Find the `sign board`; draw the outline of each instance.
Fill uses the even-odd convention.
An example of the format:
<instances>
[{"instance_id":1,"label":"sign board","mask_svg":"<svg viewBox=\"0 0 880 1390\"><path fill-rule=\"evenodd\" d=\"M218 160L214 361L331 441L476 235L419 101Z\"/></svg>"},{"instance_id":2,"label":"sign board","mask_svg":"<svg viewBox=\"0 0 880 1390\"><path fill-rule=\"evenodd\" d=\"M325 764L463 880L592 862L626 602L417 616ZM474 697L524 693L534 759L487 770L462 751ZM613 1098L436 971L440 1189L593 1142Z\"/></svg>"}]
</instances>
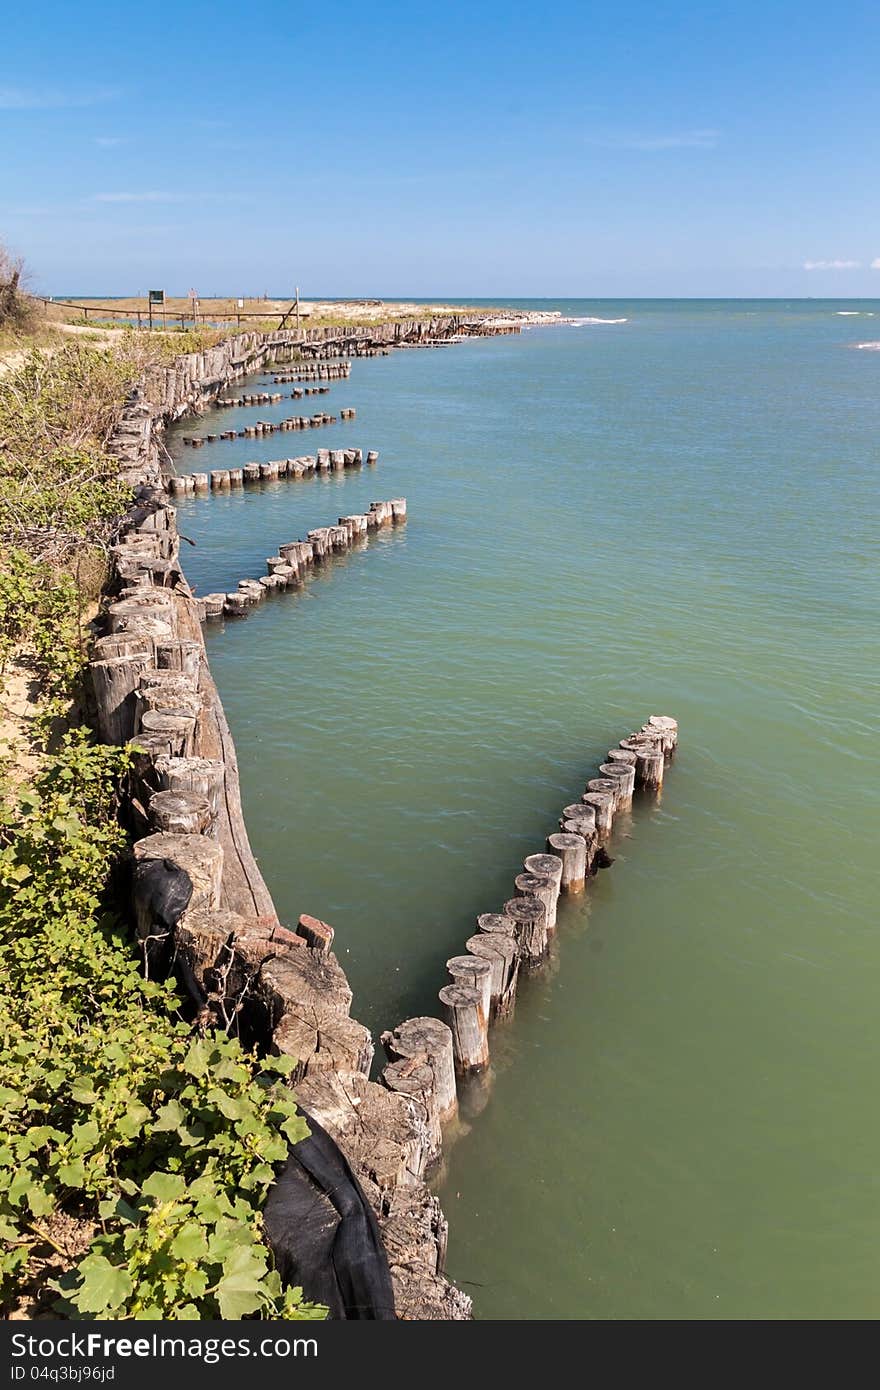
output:
<instances>
[{"instance_id":1,"label":"sign board","mask_svg":"<svg viewBox=\"0 0 880 1390\"><path fill-rule=\"evenodd\" d=\"M148 295L149 304L165 304L165 293L164 289L159 289L157 290L149 290Z\"/></svg>"},{"instance_id":2,"label":"sign board","mask_svg":"<svg viewBox=\"0 0 880 1390\"><path fill-rule=\"evenodd\" d=\"M244 298L239 297L237 301L237 305L239 309L244 309Z\"/></svg>"}]
</instances>

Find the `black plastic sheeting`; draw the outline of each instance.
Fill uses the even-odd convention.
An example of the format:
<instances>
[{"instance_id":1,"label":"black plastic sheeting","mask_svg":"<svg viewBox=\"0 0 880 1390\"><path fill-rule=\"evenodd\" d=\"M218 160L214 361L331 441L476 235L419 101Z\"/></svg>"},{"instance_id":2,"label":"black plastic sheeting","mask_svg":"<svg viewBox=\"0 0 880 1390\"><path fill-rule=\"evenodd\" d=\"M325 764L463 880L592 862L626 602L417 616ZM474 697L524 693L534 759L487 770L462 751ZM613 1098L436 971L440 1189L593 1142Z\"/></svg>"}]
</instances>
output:
<instances>
[{"instance_id":1,"label":"black plastic sheeting","mask_svg":"<svg viewBox=\"0 0 880 1390\"><path fill-rule=\"evenodd\" d=\"M395 1320L394 1297L389 1266L374 1213L346 1158L318 1122L301 1111L310 1129L310 1136L293 1146L264 1207L265 1231L284 1283L302 1286L306 1298L327 1305L331 1318L341 1320Z\"/></svg>"}]
</instances>

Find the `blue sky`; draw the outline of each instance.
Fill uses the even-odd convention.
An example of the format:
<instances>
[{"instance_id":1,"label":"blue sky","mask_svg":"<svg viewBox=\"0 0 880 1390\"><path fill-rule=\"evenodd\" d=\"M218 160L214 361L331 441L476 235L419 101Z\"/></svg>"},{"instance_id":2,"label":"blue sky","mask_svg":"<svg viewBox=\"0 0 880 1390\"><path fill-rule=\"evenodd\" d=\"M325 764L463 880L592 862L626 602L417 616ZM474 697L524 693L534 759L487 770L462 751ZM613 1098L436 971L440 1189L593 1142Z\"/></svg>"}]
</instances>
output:
<instances>
[{"instance_id":1,"label":"blue sky","mask_svg":"<svg viewBox=\"0 0 880 1390\"><path fill-rule=\"evenodd\" d=\"M0 83L0 237L28 258L36 286L50 293L133 293L158 284L172 292L285 293L431 296L880 295L880 185L877 178L876 91L880 52L880 7L856 2L835 11L818 2L642 3L420 3L294 5L268 0L257 6L148 0L136 5L45 1L6 15Z\"/></svg>"}]
</instances>

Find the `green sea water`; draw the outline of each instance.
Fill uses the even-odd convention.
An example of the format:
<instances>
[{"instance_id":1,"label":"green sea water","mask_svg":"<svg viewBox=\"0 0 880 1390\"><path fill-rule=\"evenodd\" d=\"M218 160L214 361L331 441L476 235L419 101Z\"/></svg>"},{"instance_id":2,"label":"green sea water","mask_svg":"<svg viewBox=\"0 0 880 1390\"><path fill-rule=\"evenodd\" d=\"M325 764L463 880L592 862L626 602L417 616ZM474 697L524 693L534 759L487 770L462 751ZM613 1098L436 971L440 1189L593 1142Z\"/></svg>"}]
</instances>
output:
<instances>
[{"instance_id":1,"label":"green sea water","mask_svg":"<svg viewBox=\"0 0 880 1390\"><path fill-rule=\"evenodd\" d=\"M357 420L313 432L184 449L177 426L169 441L181 469L203 469L351 444L381 451L377 469L182 502L186 574L201 592L236 586L283 543L384 497L407 496L410 522L336 562L301 593L276 596L247 619L209 630L209 655L238 747L248 830L283 919L311 911L335 924L338 953L355 992L354 1014L376 1030L435 1007L446 960L509 895L523 856L538 849L610 745L653 712L677 716L682 742L659 804L639 803L611 846L616 863L562 911L551 964L521 986L514 1020L494 1033L492 1073L471 1095L438 1183L450 1224L449 1271L473 1296L477 1318L697 1319L868 1318L880 1313L880 1121L875 1100L880 1053L880 938L877 909L878 795L877 491L880 354L853 346L880 336L880 302L552 302L565 313L626 323L584 323L360 362L318 407L356 406ZM211 429L292 413L290 403L211 415Z\"/></svg>"}]
</instances>

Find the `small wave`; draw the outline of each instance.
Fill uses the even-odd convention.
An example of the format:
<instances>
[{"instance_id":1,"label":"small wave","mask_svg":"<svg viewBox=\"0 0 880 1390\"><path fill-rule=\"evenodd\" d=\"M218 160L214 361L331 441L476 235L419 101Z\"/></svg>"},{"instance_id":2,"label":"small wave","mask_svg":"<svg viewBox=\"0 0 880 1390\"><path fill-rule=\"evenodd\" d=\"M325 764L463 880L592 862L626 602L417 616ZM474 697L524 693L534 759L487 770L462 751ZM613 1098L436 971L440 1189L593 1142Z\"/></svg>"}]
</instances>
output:
<instances>
[{"instance_id":1,"label":"small wave","mask_svg":"<svg viewBox=\"0 0 880 1390\"><path fill-rule=\"evenodd\" d=\"M874 317L874 311L833 311L836 316L859 316Z\"/></svg>"},{"instance_id":2,"label":"small wave","mask_svg":"<svg viewBox=\"0 0 880 1390\"><path fill-rule=\"evenodd\" d=\"M863 350L880 351L880 341L869 341L855 344L855 348Z\"/></svg>"},{"instance_id":3,"label":"small wave","mask_svg":"<svg viewBox=\"0 0 880 1390\"><path fill-rule=\"evenodd\" d=\"M630 321L626 318L579 317L581 318L569 318L568 323L572 326L578 326L602 324L616 324L625 323Z\"/></svg>"}]
</instances>

